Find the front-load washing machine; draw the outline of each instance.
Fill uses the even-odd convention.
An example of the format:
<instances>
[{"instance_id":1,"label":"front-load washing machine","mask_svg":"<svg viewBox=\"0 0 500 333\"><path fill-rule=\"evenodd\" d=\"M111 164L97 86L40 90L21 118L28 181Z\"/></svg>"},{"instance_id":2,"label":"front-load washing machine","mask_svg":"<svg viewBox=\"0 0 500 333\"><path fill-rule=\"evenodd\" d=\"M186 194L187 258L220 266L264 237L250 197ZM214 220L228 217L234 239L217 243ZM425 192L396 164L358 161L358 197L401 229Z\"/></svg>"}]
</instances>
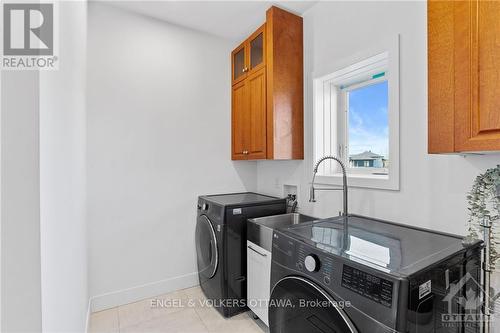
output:
<instances>
[{"instance_id":1,"label":"front-load washing machine","mask_svg":"<svg viewBox=\"0 0 500 333\"><path fill-rule=\"evenodd\" d=\"M479 332L481 307L480 264L481 242L464 245L461 237L396 224L359 216L348 216L348 230L344 229L344 217L305 223L273 232L271 295L269 313L270 333L378 333L387 332L422 333L427 332L440 333Z\"/></svg>"},{"instance_id":2,"label":"front-load washing machine","mask_svg":"<svg viewBox=\"0 0 500 333\"><path fill-rule=\"evenodd\" d=\"M286 200L259 194L249 192L231 194L199 196L197 206L196 245L198 272L200 286L210 303L225 317L229 317L247 309L246 302L246 219L264 216L282 214L286 212Z\"/></svg>"}]
</instances>

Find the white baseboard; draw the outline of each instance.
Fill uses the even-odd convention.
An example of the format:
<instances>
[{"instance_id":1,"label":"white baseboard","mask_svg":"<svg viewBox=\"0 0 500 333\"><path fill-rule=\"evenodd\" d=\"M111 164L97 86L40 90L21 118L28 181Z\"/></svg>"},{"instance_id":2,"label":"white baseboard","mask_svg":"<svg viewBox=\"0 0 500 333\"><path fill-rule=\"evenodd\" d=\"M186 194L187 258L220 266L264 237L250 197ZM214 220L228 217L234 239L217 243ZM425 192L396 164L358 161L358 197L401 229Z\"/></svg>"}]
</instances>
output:
<instances>
[{"instance_id":1,"label":"white baseboard","mask_svg":"<svg viewBox=\"0 0 500 333\"><path fill-rule=\"evenodd\" d=\"M142 285L91 297L91 312L95 312L134 302L144 299L164 294L178 290L192 287L199 284L197 271L195 272L180 276L166 279Z\"/></svg>"}]
</instances>

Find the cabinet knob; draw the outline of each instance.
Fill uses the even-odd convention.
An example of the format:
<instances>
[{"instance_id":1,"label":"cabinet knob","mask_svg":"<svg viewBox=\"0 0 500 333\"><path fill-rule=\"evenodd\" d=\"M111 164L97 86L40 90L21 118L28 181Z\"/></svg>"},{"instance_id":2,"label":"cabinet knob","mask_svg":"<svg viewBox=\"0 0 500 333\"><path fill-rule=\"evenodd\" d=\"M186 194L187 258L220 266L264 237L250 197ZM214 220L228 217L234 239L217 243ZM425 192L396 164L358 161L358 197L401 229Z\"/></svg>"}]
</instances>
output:
<instances>
[{"instance_id":1,"label":"cabinet knob","mask_svg":"<svg viewBox=\"0 0 500 333\"><path fill-rule=\"evenodd\" d=\"M247 153L248 155L248 151L246 150L245 149L242 153L246 155Z\"/></svg>"},{"instance_id":2,"label":"cabinet knob","mask_svg":"<svg viewBox=\"0 0 500 333\"><path fill-rule=\"evenodd\" d=\"M246 67L242 69L242 72L247 72L248 70L248 68Z\"/></svg>"}]
</instances>

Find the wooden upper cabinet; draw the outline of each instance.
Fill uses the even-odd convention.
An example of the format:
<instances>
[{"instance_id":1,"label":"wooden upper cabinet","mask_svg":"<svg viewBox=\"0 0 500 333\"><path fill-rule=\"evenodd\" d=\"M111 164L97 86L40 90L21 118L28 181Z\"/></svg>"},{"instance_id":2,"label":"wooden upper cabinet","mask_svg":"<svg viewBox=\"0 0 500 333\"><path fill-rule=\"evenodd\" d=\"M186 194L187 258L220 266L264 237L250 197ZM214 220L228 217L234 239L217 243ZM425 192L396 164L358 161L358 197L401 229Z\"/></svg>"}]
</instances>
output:
<instances>
[{"instance_id":1,"label":"wooden upper cabinet","mask_svg":"<svg viewBox=\"0 0 500 333\"><path fill-rule=\"evenodd\" d=\"M500 19L500 2L472 0L468 1L442 1L430 0L428 4L428 80L429 102L429 153L447 153L500 151L500 88Z\"/></svg>"},{"instance_id":2,"label":"wooden upper cabinet","mask_svg":"<svg viewBox=\"0 0 500 333\"><path fill-rule=\"evenodd\" d=\"M266 23L256 31L232 52L232 159L303 159L303 41L302 18L276 7L271 7L266 14Z\"/></svg>"}]
</instances>

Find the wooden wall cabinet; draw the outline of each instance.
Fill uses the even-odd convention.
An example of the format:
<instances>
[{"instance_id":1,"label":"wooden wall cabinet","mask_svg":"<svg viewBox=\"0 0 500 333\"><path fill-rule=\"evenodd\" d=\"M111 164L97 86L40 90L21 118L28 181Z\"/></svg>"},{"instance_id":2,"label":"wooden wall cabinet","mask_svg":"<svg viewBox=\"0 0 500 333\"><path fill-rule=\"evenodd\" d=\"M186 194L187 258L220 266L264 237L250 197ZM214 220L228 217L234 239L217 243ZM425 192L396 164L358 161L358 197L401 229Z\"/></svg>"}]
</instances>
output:
<instances>
[{"instance_id":1,"label":"wooden wall cabinet","mask_svg":"<svg viewBox=\"0 0 500 333\"><path fill-rule=\"evenodd\" d=\"M251 159L266 159L266 79L265 56L265 24L232 52L232 160Z\"/></svg>"},{"instance_id":2,"label":"wooden wall cabinet","mask_svg":"<svg viewBox=\"0 0 500 333\"><path fill-rule=\"evenodd\" d=\"M428 147L429 153L451 153L500 151L500 2L475 0L461 1L445 1L429 0L428 5Z\"/></svg>"},{"instance_id":3,"label":"wooden wall cabinet","mask_svg":"<svg viewBox=\"0 0 500 333\"><path fill-rule=\"evenodd\" d=\"M266 12L266 23L235 49L231 54L232 72L232 160L277 159L303 159L303 41L302 18L293 14L273 6Z\"/></svg>"}]
</instances>

